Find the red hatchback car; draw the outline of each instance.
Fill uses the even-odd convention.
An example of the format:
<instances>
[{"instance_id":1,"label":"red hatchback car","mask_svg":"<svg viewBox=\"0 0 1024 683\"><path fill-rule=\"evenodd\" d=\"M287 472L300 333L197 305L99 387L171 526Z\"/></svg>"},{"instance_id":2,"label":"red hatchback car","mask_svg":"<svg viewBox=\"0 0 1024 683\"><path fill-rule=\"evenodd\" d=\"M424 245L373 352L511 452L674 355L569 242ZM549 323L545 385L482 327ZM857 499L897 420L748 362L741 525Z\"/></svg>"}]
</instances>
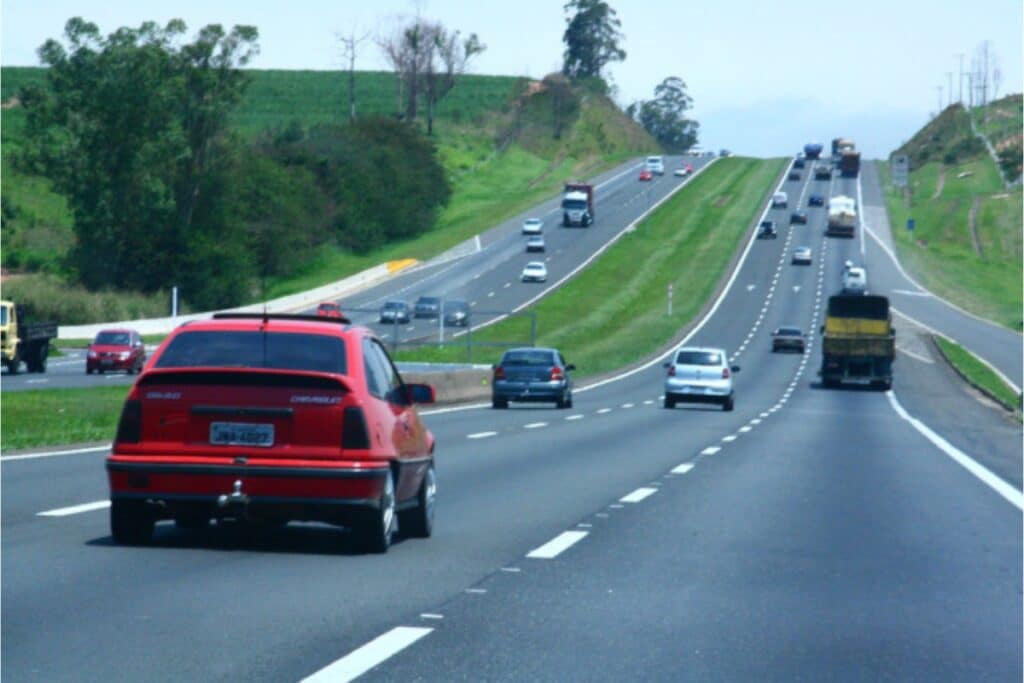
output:
<instances>
[{"instance_id":1,"label":"red hatchback car","mask_svg":"<svg viewBox=\"0 0 1024 683\"><path fill-rule=\"evenodd\" d=\"M432 534L435 495L434 438L418 416L413 404L434 402L434 390L429 385L405 384L379 340L366 328L352 326L343 318L274 314L217 314L211 319L179 326L162 344L126 399L111 454L106 463L111 494L110 522L113 538L117 543L144 544L151 541L157 520L172 519L182 528L204 528L215 517L279 524L295 521L320 521L350 528L360 546L372 552L386 552L398 527L407 536L427 537Z\"/></svg>"},{"instance_id":2,"label":"red hatchback car","mask_svg":"<svg viewBox=\"0 0 1024 683\"><path fill-rule=\"evenodd\" d=\"M88 348L86 362L86 373L91 374L95 372L103 373L107 371L125 371L128 375L141 371L146 361L146 354L144 345L138 332L126 329L101 330Z\"/></svg>"}]
</instances>

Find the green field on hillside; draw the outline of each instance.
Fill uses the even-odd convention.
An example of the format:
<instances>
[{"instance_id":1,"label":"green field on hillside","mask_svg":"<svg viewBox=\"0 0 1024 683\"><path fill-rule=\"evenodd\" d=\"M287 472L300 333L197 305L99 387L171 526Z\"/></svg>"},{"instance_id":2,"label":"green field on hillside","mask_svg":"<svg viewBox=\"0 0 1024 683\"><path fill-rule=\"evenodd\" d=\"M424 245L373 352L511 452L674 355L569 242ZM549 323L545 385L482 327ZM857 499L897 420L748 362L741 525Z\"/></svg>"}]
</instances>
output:
<instances>
[{"instance_id":1,"label":"green field on hillside","mask_svg":"<svg viewBox=\"0 0 1024 683\"><path fill-rule=\"evenodd\" d=\"M530 308L537 315L538 345L559 347L579 369L579 377L598 374L625 366L664 346L696 314L713 293L730 260L752 226L787 161L728 158L716 162L574 278ZM474 333L473 342L526 342L530 337L530 319L520 315ZM461 338L442 349L432 348L398 351L401 360L467 361L466 347ZM475 348L472 362L495 363L502 350L492 347ZM667 312L666 290L671 283L676 293L671 317Z\"/></svg>"}]
</instances>

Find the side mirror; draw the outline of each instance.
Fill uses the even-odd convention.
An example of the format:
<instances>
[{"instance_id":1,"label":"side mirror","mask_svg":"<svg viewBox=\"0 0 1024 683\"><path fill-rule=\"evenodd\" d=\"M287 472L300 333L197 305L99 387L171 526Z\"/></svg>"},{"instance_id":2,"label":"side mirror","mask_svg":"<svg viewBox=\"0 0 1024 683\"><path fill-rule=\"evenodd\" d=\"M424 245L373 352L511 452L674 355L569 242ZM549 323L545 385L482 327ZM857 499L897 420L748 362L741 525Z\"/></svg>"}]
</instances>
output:
<instances>
[{"instance_id":1,"label":"side mirror","mask_svg":"<svg viewBox=\"0 0 1024 683\"><path fill-rule=\"evenodd\" d=\"M732 365L730 369L731 369L732 372L739 372L741 368L740 367L739 365Z\"/></svg>"},{"instance_id":2,"label":"side mirror","mask_svg":"<svg viewBox=\"0 0 1024 683\"><path fill-rule=\"evenodd\" d=\"M435 403L436 397L434 387L428 384L405 384L406 392L406 396L409 403L424 404L430 404Z\"/></svg>"},{"instance_id":3,"label":"side mirror","mask_svg":"<svg viewBox=\"0 0 1024 683\"><path fill-rule=\"evenodd\" d=\"M668 368L672 365L671 362L666 362L662 364L664 368Z\"/></svg>"},{"instance_id":4,"label":"side mirror","mask_svg":"<svg viewBox=\"0 0 1024 683\"><path fill-rule=\"evenodd\" d=\"M570 363L565 366L566 371L572 371L576 370L576 366L574 364Z\"/></svg>"},{"instance_id":5,"label":"side mirror","mask_svg":"<svg viewBox=\"0 0 1024 683\"><path fill-rule=\"evenodd\" d=\"M825 330L825 326L823 324L820 328L820 333L823 334Z\"/></svg>"}]
</instances>

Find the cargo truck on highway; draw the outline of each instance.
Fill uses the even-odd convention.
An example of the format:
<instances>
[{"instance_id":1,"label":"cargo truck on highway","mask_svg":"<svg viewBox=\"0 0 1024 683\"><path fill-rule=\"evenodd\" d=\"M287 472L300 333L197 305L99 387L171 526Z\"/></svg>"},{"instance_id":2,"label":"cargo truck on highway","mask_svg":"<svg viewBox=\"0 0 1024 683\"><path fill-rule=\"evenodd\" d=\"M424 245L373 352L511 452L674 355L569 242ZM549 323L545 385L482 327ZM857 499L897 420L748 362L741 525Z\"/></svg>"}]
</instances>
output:
<instances>
[{"instance_id":1,"label":"cargo truck on highway","mask_svg":"<svg viewBox=\"0 0 1024 683\"><path fill-rule=\"evenodd\" d=\"M821 329L823 335L822 364L819 374L823 385L830 388L845 384L868 385L888 390L893 383L892 364L895 358L895 332L892 326L888 298L877 295L834 295L829 298L825 322Z\"/></svg>"},{"instance_id":2,"label":"cargo truck on highway","mask_svg":"<svg viewBox=\"0 0 1024 683\"><path fill-rule=\"evenodd\" d=\"M804 153L806 158L810 160L819 159L823 148L822 144L813 143L809 143L804 146Z\"/></svg>"},{"instance_id":3,"label":"cargo truck on highway","mask_svg":"<svg viewBox=\"0 0 1024 683\"><path fill-rule=\"evenodd\" d=\"M857 177L859 173L861 155L859 151L853 150L846 150L841 153L839 164L839 168L841 176L846 177Z\"/></svg>"},{"instance_id":4,"label":"cargo truck on highway","mask_svg":"<svg viewBox=\"0 0 1024 683\"><path fill-rule=\"evenodd\" d=\"M594 222L594 185L577 182L566 182L564 188L564 194L562 202L563 218L563 226L568 227L574 225L587 227Z\"/></svg>"},{"instance_id":5,"label":"cargo truck on highway","mask_svg":"<svg viewBox=\"0 0 1024 683\"><path fill-rule=\"evenodd\" d=\"M57 324L47 322L27 323L20 319L20 309L11 301L0 301L0 357L9 374L17 374L23 360L29 372L42 373L46 371L50 340L57 337Z\"/></svg>"},{"instance_id":6,"label":"cargo truck on highway","mask_svg":"<svg viewBox=\"0 0 1024 683\"><path fill-rule=\"evenodd\" d=\"M854 238L855 234L857 221L856 202L853 198L840 195L829 200L828 207L828 219L825 235L830 236L847 237Z\"/></svg>"},{"instance_id":7,"label":"cargo truck on highway","mask_svg":"<svg viewBox=\"0 0 1024 683\"><path fill-rule=\"evenodd\" d=\"M832 151L831 155L833 160L837 162L843 151L849 150L851 151L855 149L855 145L853 140L845 138L836 138L832 140Z\"/></svg>"}]
</instances>

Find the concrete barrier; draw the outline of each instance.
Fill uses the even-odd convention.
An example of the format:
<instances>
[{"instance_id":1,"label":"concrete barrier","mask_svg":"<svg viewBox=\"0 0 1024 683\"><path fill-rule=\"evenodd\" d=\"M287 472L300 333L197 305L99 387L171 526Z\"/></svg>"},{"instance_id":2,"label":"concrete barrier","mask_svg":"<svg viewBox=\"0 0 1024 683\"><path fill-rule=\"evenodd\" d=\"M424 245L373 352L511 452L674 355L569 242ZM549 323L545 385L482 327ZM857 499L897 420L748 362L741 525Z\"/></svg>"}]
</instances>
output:
<instances>
[{"instance_id":1,"label":"concrete barrier","mask_svg":"<svg viewBox=\"0 0 1024 683\"><path fill-rule=\"evenodd\" d=\"M351 295L390 277L418 263L415 259L405 259L379 265L338 281L317 288L265 302L229 309L225 312L253 313L265 311L273 313L290 313L310 308L320 302L334 300ZM209 311L201 313L150 319L121 321L84 325L58 326L58 339L92 339L102 328L123 327L134 329L141 334L166 334L178 326L188 321L208 318L217 311Z\"/></svg>"},{"instance_id":2,"label":"concrete barrier","mask_svg":"<svg viewBox=\"0 0 1024 683\"><path fill-rule=\"evenodd\" d=\"M491 369L454 369L450 370L425 372L418 371L402 372L403 379L408 383L423 383L432 385L435 390L437 404L442 405L477 401L490 399L491 393Z\"/></svg>"}]
</instances>

